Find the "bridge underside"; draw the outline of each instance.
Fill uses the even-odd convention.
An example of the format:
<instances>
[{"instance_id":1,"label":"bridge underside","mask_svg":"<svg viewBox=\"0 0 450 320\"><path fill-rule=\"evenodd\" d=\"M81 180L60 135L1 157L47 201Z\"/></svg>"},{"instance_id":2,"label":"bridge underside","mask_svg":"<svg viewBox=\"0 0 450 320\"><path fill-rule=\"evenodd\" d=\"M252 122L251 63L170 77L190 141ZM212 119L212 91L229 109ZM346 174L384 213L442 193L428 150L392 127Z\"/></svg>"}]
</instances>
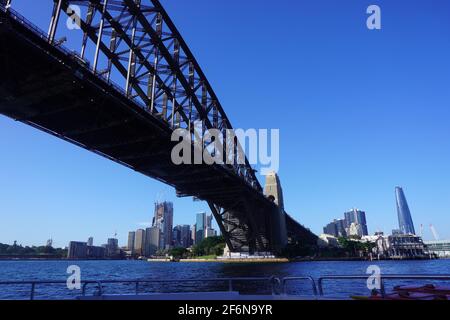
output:
<instances>
[{"instance_id":1,"label":"bridge underside","mask_svg":"<svg viewBox=\"0 0 450 320\"><path fill-rule=\"evenodd\" d=\"M32 126L124 165L136 171L170 185L176 189L179 196L192 196L208 202L230 249L237 252L268 251L278 250L278 246L270 228L278 208L261 194L257 192L227 166L193 165L173 165L170 156L174 144L171 140L172 130L158 114L152 114L132 102L118 89L95 75L73 56L51 45L44 39L13 20L5 19L4 13L0 11L0 113Z\"/></svg>"}]
</instances>

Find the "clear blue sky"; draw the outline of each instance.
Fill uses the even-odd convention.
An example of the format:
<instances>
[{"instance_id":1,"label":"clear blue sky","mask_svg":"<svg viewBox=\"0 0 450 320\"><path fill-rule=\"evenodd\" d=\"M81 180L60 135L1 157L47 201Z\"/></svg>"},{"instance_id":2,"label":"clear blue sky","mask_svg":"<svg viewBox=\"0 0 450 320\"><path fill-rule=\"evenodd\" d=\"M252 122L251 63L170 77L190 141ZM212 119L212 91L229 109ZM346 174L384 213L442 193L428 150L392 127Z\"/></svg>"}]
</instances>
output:
<instances>
[{"instance_id":1,"label":"clear blue sky","mask_svg":"<svg viewBox=\"0 0 450 320\"><path fill-rule=\"evenodd\" d=\"M331 219L342 217L345 210L355 206L366 211L370 233L380 229L387 232L397 227L394 191L396 185L403 185L417 230L422 222L425 226L425 238L432 238L427 225L433 223L443 239L450 238L450 4L447 0L393 1L330 1L198 0L162 0L164 5L194 53L213 86L234 126L241 128L279 128L281 137L280 176L284 191L286 210L317 234ZM176 198L171 188L93 154L0 115L0 243L44 244L51 236L57 246L66 246L69 240L85 240L92 235L96 244L103 243L117 231L121 246L125 244L127 232L151 220L156 194L163 192L166 199L174 201L175 223L192 224L198 211L206 208L206 204ZM51 1L13 0L13 6L47 31ZM366 27L366 7L377 3L382 9L382 31L369 31Z\"/></svg>"}]
</instances>

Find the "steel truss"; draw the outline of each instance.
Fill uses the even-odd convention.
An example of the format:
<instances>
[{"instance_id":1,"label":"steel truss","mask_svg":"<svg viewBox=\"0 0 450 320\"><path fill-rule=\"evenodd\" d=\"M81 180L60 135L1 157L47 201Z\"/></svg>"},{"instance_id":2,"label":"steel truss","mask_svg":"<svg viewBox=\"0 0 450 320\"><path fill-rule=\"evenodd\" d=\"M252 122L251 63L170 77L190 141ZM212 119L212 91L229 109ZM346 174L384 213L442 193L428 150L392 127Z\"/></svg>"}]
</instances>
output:
<instances>
[{"instance_id":1,"label":"steel truss","mask_svg":"<svg viewBox=\"0 0 450 320\"><path fill-rule=\"evenodd\" d=\"M194 123L199 122L203 128L203 132L207 129L219 129L225 137L227 129L233 128L211 86L193 55L168 15L158 0L92 0L86 1L64 0L55 0L48 34L48 41L56 45L62 41L56 38L61 13L65 13L78 24L83 34L79 57L91 66L93 72L108 82L119 82L127 97L139 104L148 112L166 121L172 129L184 128L190 131L192 139L194 134ZM262 193L262 189L246 157L244 164L225 165L256 190ZM84 9L87 15L78 17L74 9L74 4ZM87 59L89 47L93 47L93 56L91 60ZM212 141L203 141L205 148Z\"/></svg>"}]
</instances>

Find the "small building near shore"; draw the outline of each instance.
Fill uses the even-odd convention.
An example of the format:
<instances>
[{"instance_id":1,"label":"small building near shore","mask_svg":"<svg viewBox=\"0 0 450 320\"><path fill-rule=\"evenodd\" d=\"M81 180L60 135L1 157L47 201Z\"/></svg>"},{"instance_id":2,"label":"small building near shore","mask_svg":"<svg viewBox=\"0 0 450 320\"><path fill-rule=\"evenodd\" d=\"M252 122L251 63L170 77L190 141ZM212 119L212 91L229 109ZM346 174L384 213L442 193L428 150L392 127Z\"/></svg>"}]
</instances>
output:
<instances>
[{"instance_id":1,"label":"small building near shore","mask_svg":"<svg viewBox=\"0 0 450 320\"><path fill-rule=\"evenodd\" d=\"M339 243L338 238L332 235L328 234L321 234L318 239L317 241L317 245L320 247L332 247L336 248L339 247Z\"/></svg>"},{"instance_id":2,"label":"small building near shore","mask_svg":"<svg viewBox=\"0 0 450 320\"><path fill-rule=\"evenodd\" d=\"M426 246L430 254L432 254L440 258L449 258L450 256L450 240L438 240L434 241L425 241L424 243Z\"/></svg>"},{"instance_id":3,"label":"small building near shore","mask_svg":"<svg viewBox=\"0 0 450 320\"><path fill-rule=\"evenodd\" d=\"M430 257L426 247L423 242L422 238L419 236L411 234L405 234L397 233L386 237L380 234L375 241L375 246L373 250L375 255L379 258L398 259L417 259Z\"/></svg>"}]
</instances>

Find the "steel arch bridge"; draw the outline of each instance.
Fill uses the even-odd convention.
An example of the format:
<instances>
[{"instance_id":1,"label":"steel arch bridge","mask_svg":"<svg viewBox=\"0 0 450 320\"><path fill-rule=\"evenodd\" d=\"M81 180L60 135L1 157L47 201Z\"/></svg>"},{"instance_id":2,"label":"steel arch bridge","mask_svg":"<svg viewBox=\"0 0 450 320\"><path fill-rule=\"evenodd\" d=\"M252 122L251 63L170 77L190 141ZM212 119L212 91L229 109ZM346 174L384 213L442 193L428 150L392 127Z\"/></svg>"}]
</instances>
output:
<instances>
[{"instance_id":1,"label":"steel arch bridge","mask_svg":"<svg viewBox=\"0 0 450 320\"><path fill-rule=\"evenodd\" d=\"M92 0L88 1L54 0L48 33L41 31L11 7L11 0L1 0L0 38L2 42L0 50L0 113L49 133L174 187L178 196L191 196L207 201L231 252L280 251L286 244L286 233L292 239L301 239L306 242L314 241L314 236L282 211L265 196L253 170L246 158L242 165L235 162L231 165L174 165L169 156L174 145L169 136L175 129L184 128L194 135L194 123L201 123L202 129L218 129L225 135L226 130L233 128L216 95L197 61L168 15L158 0ZM79 49L75 52L66 49L67 36L60 37L62 17L71 19L80 29ZM85 15L76 12L74 5L82 7ZM280 227L286 224L281 220L287 220L287 231ZM204 148L212 141L204 141Z\"/></svg>"}]
</instances>

